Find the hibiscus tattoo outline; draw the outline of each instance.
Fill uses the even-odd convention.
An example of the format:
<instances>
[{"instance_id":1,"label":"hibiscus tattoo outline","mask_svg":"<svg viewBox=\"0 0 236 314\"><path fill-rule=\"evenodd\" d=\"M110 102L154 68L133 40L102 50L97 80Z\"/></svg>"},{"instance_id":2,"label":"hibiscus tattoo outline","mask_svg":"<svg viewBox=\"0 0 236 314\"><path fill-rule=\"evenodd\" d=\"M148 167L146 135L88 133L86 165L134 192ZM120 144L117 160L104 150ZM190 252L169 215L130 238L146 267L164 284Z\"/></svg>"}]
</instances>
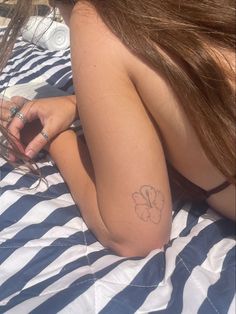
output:
<instances>
[{"instance_id":1,"label":"hibiscus tattoo outline","mask_svg":"<svg viewBox=\"0 0 236 314\"><path fill-rule=\"evenodd\" d=\"M132 197L135 203L135 210L138 217L142 220L146 222L150 221L151 222L158 225L159 221L160 223L162 210L164 206L164 197L161 191L157 190L153 187L149 185L144 185L140 187L139 191L132 194Z\"/></svg>"}]
</instances>

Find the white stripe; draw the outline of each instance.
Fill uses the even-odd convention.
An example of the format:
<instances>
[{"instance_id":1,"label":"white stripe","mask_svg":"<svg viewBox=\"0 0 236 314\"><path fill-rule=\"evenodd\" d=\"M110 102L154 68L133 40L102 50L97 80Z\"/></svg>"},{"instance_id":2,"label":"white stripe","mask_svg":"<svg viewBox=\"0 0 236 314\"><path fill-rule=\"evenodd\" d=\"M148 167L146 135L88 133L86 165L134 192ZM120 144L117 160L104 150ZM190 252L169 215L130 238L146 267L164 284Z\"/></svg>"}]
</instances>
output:
<instances>
[{"instance_id":1,"label":"white stripe","mask_svg":"<svg viewBox=\"0 0 236 314\"><path fill-rule=\"evenodd\" d=\"M228 314L235 314L236 312L236 296L235 294L231 304L229 308Z\"/></svg>"},{"instance_id":2,"label":"white stripe","mask_svg":"<svg viewBox=\"0 0 236 314\"><path fill-rule=\"evenodd\" d=\"M172 246L167 249L165 253L165 259L166 265L165 274L163 280L148 296L145 301L136 313L145 313L156 310L165 309L168 304L170 300L172 291L173 289L171 281L171 277L176 267L176 259L180 252L191 242L192 238L196 236L203 230L208 226L212 224L212 221L209 219L204 219L200 218L201 222L193 227L190 233L185 237L177 237L173 242ZM184 226L186 220L185 213L179 213L186 210L181 210L175 218L173 223L175 224L175 221L178 215L181 214L181 216L185 218L184 221ZM176 237L176 230L174 229L173 231ZM178 224L182 224L181 223L177 218ZM172 234L170 238L173 238Z\"/></svg>"},{"instance_id":3,"label":"white stripe","mask_svg":"<svg viewBox=\"0 0 236 314\"><path fill-rule=\"evenodd\" d=\"M2 243L3 243L8 239L12 238L13 237L19 232L29 225L42 222L51 214L59 208L64 207L66 208L67 207L71 205L68 201L67 203L66 196L63 200L63 197L59 197L54 199L44 200L38 203L30 209L30 211L25 214L21 219L14 224L12 224L7 228L4 229L1 233L1 239ZM13 195L18 193L15 191L13 191Z\"/></svg>"},{"instance_id":4,"label":"white stripe","mask_svg":"<svg viewBox=\"0 0 236 314\"><path fill-rule=\"evenodd\" d=\"M7 64L2 73L6 75L4 76L3 77L1 73L1 80L4 80L5 77L11 75L14 71L29 55L29 53L32 53L32 50L30 49L23 49L13 58L12 58L9 60L11 64Z\"/></svg>"},{"instance_id":5,"label":"white stripe","mask_svg":"<svg viewBox=\"0 0 236 314\"><path fill-rule=\"evenodd\" d=\"M175 217L172 224L171 231L171 240L177 238L181 232L187 224L187 220L189 215L189 211L191 207L190 205L186 205L183 209L182 211L181 209Z\"/></svg>"},{"instance_id":6,"label":"white stripe","mask_svg":"<svg viewBox=\"0 0 236 314\"><path fill-rule=\"evenodd\" d=\"M87 265L77 269L73 271L61 278L56 282L49 286L38 296L25 301L13 308L9 313L21 313L29 312L59 292L67 288L76 280L89 273L91 273L91 269L89 265ZM77 259L80 257L85 256L85 252L86 248L81 246L81 250L75 250L73 254ZM90 299L89 289L81 296L85 295L87 299L87 305L91 310L95 310L94 309L91 303L92 299ZM109 266L113 260L122 259L118 257L116 258L112 256L107 256L107 266ZM84 306L80 301L80 297L76 298L76 303L79 302L79 307L76 307L80 309L81 313L88 313L81 310ZM82 284L85 282L81 281L81 282L77 284ZM94 284L92 284L92 289L94 289ZM106 267L105 263L102 268ZM71 302L72 307L74 302ZM65 313L65 310L62 311ZM86 308L86 303L85 305ZM76 313L78 312L73 312Z\"/></svg>"},{"instance_id":7,"label":"white stripe","mask_svg":"<svg viewBox=\"0 0 236 314\"><path fill-rule=\"evenodd\" d=\"M5 159L0 158L0 167L2 167L8 163L4 160ZM0 134L1 136L1 132ZM1 169L0 168L0 170L1 170ZM1 172L0 171L0 173L1 173Z\"/></svg>"},{"instance_id":8,"label":"white stripe","mask_svg":"<svg viewBox=\"0 0 236 314\"><path fill-rule=\"evenodd\" d=\"M54 241L60 237L67 238L73 234L74 234L79 230L72 228L66 228L71 223L69 222L63 226L57 226L53 227L39 239L32 240L27 242L24 246L16 249L0 266L0 286L7 280L11 277L18 272L30 262L34 256L38 254L42 248L49 247ZM78 217L76 222L78 226L84 223ZM12 297L11 295L7 300L11 299Z\"/></svg>"},{"instance_id":9,"label":"white stripe","mask_svg":"<svg viewBox=\"0 0 236 314\"><path fill-rule=\"evenodd\" d=\"M11 206L15 203L22 197L25 195L34 195L37 193L44 193L44 197L48 197L51 199L55 200L59 199L60 203L56 201L58 207L59 205L63 206L62 202L67 203L74 204L74 201L69 193L64 194L58 197L57 199L52 197L52 195L48 195L44 192L48 190L48 184L47 186L46 181L50 186L54 184L62 183L63 181L62 177L58 174L54 174L45 177L46 183L43 179L40 183L38 181L28 188L29 187L22 187L18 189L8 190L1 194L1 200L0 215L4 212ZM0 186L3 188L4 186L13 185L21 178L21 173L16 170L5 177ZM31 210L26 215L31 215ZM43 206L40 203L39 206ZM69 204L63 204L66 206Z\"/></svg>"},{"instance_id":10,"label":"white stripe","mask_svg":"<svg viewBox=\"0 0 236 314\"><path fill-rule=\"evenodd\" d=\"M183 299L184 301L182 314L194 314L198 312L199 308L206 298L207 296L208 288L219 280L224 260L226 254L235 244L234 240L227 239L223 239L212 247L208 253L208 257L202 264L195 267L192 272L185 285L183 293ZM212 300L208 299L209 303L212 307L213 311L220 314L217 309ZM186 271L188 271L188 265L183 261Z\"/></svg>"},{"instance_id":11,"label":"white stripe","mask_svg":"<svg viewBox=\"0 0 236 314\"><path fill-rule=\"evenodd\" d=\"M72 309L80 308L82 313L99 313L116 295L128 286L130 285L133 280L138 274L145 265L156 253L156 251L151 253L146 258L137 261L131 260L124 261L120 264L112 269L109 273L102 277L102 279L98 279L85 293L81 295L68 305L61 311L58 313L73 313ZM123 258L113 255L107 255L102 257L91 265L90 266L93 274L100 270L105 268L113 263L122 259ZM145 289L145 286L139 286L141 287Z\"/></svg>"},{"instance_id":12,"label":"white stripe","mask_svg":"<svg viewBox=\"0 0 236 314\"><path fill-rule=\"evenodd\" d=\"M57 313L73 313L73 309L80 309L81 313L98 313L115 295L121 291L129 284L128 279L132 279L137 273L137 267L133 270L131 266L128 261L122 263L122 265L113 268L113 270L101 279L96 280L85 292L79 296L68 305L62 310ZM86 273L92 273L96 270L99 271L98 264L100 264L102 269L121 259L120 257L108 255L101 258L96 262L90 266L90 271L88 268ZM122 283L123 280L126 283ZM61 282L61 285L65 283ZM83 284L82 282L77 284ZM117 280L113 278L117 278Z\"/></svg>"},{"instance_id":13,"label":"white stripe","mask_svg":"<svg viewBox=\"0 0 236 314\"><path fill-rule=\"evenodd\" d=\"M64 60L64 64L56 65L58 66L53 67L53 64L59 61L63 60L64 59L54 58L48 58L50 59L44 61L42 66L42 61L41 63L40 61L45 57L43 54L42 56L38 56L33 58L25 64L26 65L21 66L21 63L15 64L14 68L9 68L9 71L13 72L15 74L14 76L10 76L8 82L5 83L4 86L10 86L14 85L18 82L23 79L27 76L28 77L35 74L37 71L40 72L43 66L50 66L50 68L37 78L37 81L39 81L43 82L51 77L55 74L62 69L66 67L70 67L70 62L69 57ZM27 68L35 62L39 63L35 65L33 69L29 69L27 73L28 74L22 73L21 72L26 68ZM70 69L68 73L72 73ZM5 78L8 74L6 72ZM19 61L24 61L24 59Z\"/></svg>"},{"instance_id":14,"label":"white stripe","mask_svg":"<svg viewBox=\"0 0 236 314\"><path fill-rule=\"evenodd\" d=\"M52 294L54 293L46 295L41 295L34 297L31 298L17 305L8 311L4 312L4 314L18 314L29 313L35 309L38 306L46 301L55 294ZM95 314L94 312L93 314Z\"/></svg>"}]
</instances>

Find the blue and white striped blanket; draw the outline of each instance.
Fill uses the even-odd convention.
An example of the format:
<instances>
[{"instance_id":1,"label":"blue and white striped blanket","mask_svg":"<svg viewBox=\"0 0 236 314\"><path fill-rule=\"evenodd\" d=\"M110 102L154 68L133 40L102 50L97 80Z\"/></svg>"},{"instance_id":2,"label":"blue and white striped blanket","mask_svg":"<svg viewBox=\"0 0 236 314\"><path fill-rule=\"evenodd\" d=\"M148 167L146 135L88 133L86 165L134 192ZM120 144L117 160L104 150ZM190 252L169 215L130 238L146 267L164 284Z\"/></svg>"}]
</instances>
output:
<instances>
[{"instance_id":1,"label":"blue and white striped blanket","mask_svg":"<svg viewBox=\"0 0 236 314\"><path fill-rule=\"evenodd\" d=\"M170 243L162 250L155 250L145 258L123 258L104 248L95 238L84 223L58 170L50 161L40 162L39 166L49 185L42 181L37 187L37 179L33 176L14 169L2 159L0 159L0 281L0 313L39 313L83 313L122 314L141 313L192 314L235 313L235 229L234 224L216 214L210 209L187 205L178 211L173 211L173 224ZM69 92L73 92L69 51L51 52L41 50L19 40L14 53L0 77L0 93L8 86L30 82L39 77L52 85Z\"/></svg>"}]
</instances>

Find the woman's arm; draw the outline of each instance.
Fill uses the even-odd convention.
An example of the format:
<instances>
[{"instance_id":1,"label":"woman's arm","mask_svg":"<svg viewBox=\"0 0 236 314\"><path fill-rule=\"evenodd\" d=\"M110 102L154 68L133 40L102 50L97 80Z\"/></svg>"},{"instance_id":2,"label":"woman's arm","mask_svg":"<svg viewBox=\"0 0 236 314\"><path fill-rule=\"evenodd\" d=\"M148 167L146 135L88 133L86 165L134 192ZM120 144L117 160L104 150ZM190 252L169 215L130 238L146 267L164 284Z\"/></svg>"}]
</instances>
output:
<instances>
[{"instance_id":1,"label":"woman's arm","mask_svg":"<svg viewBox=\"0 0 236 314\"><path fill-rule=\"evenodd\" d=\"M83 137L77 137L73 130L67 130L60 134L49 146L49 152L58 167L68 186L76 203L79 207L83 218L89 228L103 245L112 249L118 254L122 256L146 256L152 249L159 248L163 245L158 237L158 233L154 235L155 237L150 246L150 241L147 241L147 234L137 225L137 232L132 235L132 225L128 230L126 223L124 225L119 219L119 215L114 214L112 207L110 213L105 213L106 217L102 214L98 205L97 196L98 198L95 182L94 171L87 146ZM103 219L109 222L108 228ZM124 215L123 219L124 223L126 219ZM118 226L119 232L115 232ZM119 220L116 221L117 215ZM133 221L134 226L136 222Z\"/></svg>"},{"instance_id":2,"label":"woman's arm","mask_svg":"<svg viewBox=\"0 0 236 314\"><path fill-rule=\"evenodd\" d=\"M71 18L71 39L72 61L74 84L76 91L78 108L95 174L96 190L98 209L104 224L116 243L121 243L126 251L130 251L135 255L145 255L153 249L162 247L169 239L171 220L171 201L168 178L163 150L159 137L147 111L132 82L128 71L130 54L127 50L107 28L91 6L83 2L77 4Z\"/></svg>"},{"instance_id":3,"label":"woman's arm","mask_svg":"<svg viewBox=\"0 0 236 314\"><path fill-rule=\"evenodd\" d=\"M89 221L92 217L89 213L92 209L88 206L82 207L91 196L96 202L96 210L100 216L112 248L124 255L145 255L153 249L162 247L169 239L171 220L171 199L164 155L159 137L147 111L132 82L128 71L129 53L125 47L114 37L104 25L94 9L84 2L79 2L72 13L71 24L71 42L73 77L76 91L78 108L94 170L95 184L93 188L89 188L87 181L83 193L88 199L78 200L83 215L85 211ZM100 235L95 223L93 231L99 239ZM80 189L75 186L73 190Z\"/></svg>"},{"instance_id":4,"label":"woman's arm","mask_svg":"<svg viewBox=\"0 0 236 314\"><path fill-rule=\"evenodd\" d=\"M66 182L75 201L79 207L82 215L87 225L92 231L100 242L105 246L113 249L118 253L122 254L122 249L107 229L101 217L98 207L96 189L94 181L94 173L87 146L83 136L78 137L73 130L66 130L50 143L48 151L59 169Z\"/></svg>"}]
</instances>

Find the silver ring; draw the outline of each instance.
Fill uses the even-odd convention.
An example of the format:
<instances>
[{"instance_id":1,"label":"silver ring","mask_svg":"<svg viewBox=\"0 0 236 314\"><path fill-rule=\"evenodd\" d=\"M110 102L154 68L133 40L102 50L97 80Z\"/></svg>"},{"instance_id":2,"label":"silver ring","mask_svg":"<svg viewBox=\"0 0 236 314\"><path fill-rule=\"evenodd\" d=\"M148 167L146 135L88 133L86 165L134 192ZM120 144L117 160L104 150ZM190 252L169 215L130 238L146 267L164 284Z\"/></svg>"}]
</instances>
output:
<instances>
[{"instance_id":1,"label":"silver ring","mask_svg":"<svg viewBox=\"0 0 236 314\"><path fill-rule=\"evenodd\" d=\"M15 116L18 111L19 113L20 108L16 106L12 106L12 108L11 106L9 110L10 112L10 117L9 118L11 119Z\"/></svg>"},{"instance_id":2,"label":"silver ring","mask_svg":"<svg viewBox=\"0 0 236 314\"><path fill-rule=\"evenodd\" d=\"M49 140L49 137L47 132L42 130L40 133L48 143Z\"/></svg>"},{"instance_id":3,"label":"silver ring","mask_svg":"<svg viewBox=\"0 0 236 314\"><path fill-rule=\"evenodd\" d=\"M22 112L18 111L17 113L16 111L15 117L19 118L25 125L27 122L27 120Z\"/></svg>"}]
</instances>

